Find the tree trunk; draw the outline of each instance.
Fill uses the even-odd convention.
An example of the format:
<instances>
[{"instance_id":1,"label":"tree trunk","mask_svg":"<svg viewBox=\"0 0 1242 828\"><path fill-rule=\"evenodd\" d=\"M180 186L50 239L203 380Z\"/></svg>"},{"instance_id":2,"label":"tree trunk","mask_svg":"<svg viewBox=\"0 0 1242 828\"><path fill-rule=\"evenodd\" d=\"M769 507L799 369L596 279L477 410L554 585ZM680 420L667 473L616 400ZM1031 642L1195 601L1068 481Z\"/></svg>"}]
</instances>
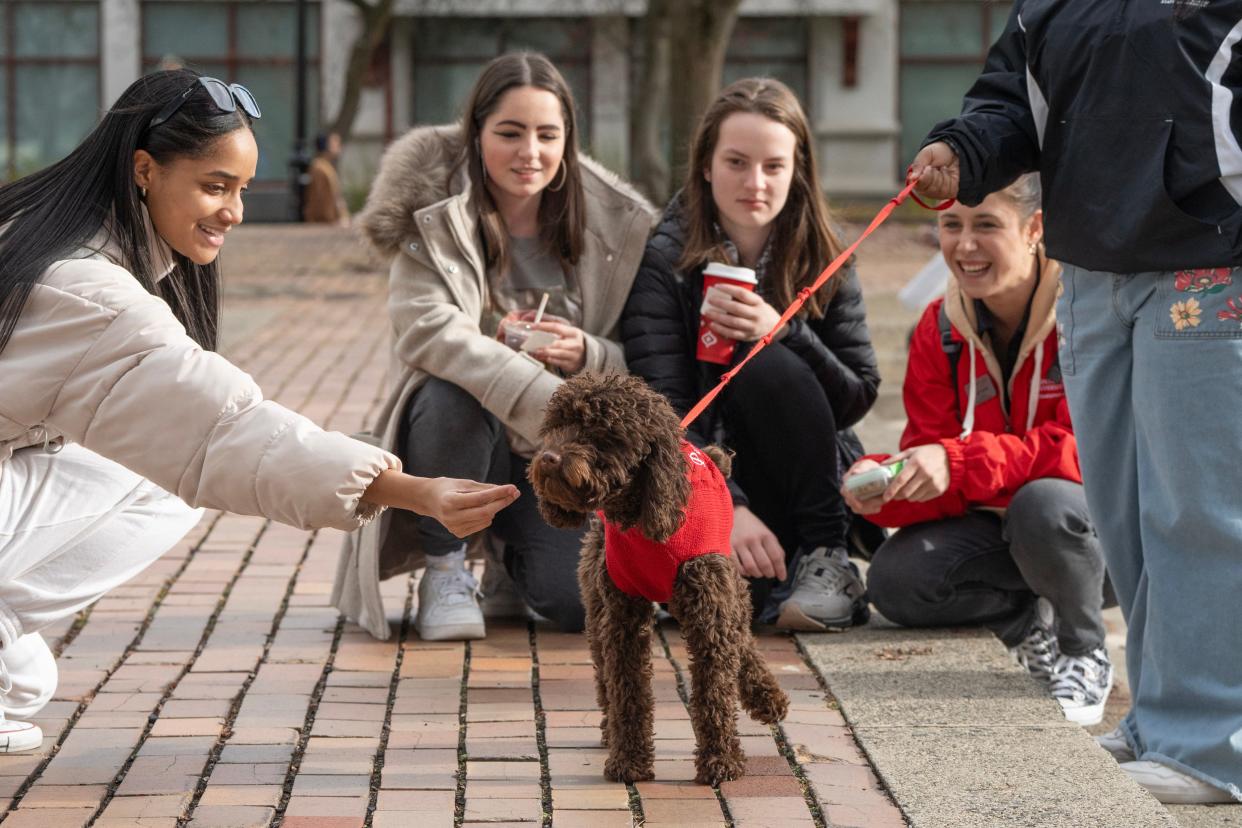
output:
<instances>
[{"instance_id":1,"label":"tree trunk","mask_svg":"<svg viewBox=\"0 0 1242 828\"><path fill-rule=\"evenodd\" d=\"M335 132L340 136L342 144L348 143L360 104L364 84L373 54L386 38L391 28L395 0L377 0L373 3L368 3L363 0L350 0L359 11L362 21L362 28L352 47L346 75L344 92L337 116L328 131Z\"/></svg>"},{"instance_id":2,"label":"tree trunk","mask_svg":"<svg viewBox=\"0 0 1242 828\"><path fill-rule=\"evenodd\" d=\"M741 0L675 0L676 10L671 29L670 60L670 124L672 167L675 180L681 180L684 175L690 144L700 119L720 89L725 56Z\"/></svg>"},{"instance_id":3,"label":"tree trunk","mask_svg":"<svg viewBox=\"0 0 1242 828\"><path fill-rule=\"evenodd\" d=\"M672 7L675 0L650 0L644 22L643 57L635 106L631 120L631 143L633 150L635 183L655 204L664 204L671 194L669 163L661 143L661 128L669 113L668 85L669 81L671 36L670 28Z\"/></svg>"}]
</instances>

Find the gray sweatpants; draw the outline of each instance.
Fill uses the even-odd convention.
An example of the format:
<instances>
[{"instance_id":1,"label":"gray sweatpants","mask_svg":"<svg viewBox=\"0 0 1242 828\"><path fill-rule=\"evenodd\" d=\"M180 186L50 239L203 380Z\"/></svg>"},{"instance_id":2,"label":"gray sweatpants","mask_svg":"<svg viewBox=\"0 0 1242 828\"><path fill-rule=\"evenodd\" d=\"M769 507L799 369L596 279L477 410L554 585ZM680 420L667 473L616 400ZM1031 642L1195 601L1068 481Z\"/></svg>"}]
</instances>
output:
<instances>
[{"instance_id":1,"label":"gray sweatpants","mask_svg":"<svg viewBox=\"0 0 1242 828\"><path fill-rule=\"evenodd\" d=\"M1101 617L1105 588L1105 568L1100 544L1089 517L1082 485L1059 479L1039 479L1026 484L1015 494L1004 517L988 511L972 511L961 517L923 523L900 529L876 551L867 577L870 600L888 619L905 626L948 626L985 624L1010 648L1023 640L1032 620L1037 596L1047 599L1056 611L1059 646L1067 654L1080 655L1104 644L1105 631Z\"/></svg>"},{"instance_id":2,"label":"gray sweatpants","mask_svg":"<svg viewBox=\"0 0 1242 828\"><path fill-rule=\"evenodd\" d=\"M404 471L417 476L462 478L494 483L514 483L521 493L517 501L497 514L490 530L505 543L504 563L526 605L567 632L583 630L585 619L577 582L577 564L585 527L581 530L558 529L544 522L537 509L537 499L525 474L529 461L510 451L504 426L469 393L448 381L432 378L415 393L405 413L401 445ZM421 543L427 556L443 555L458 549L463 543L432 517L420 516L417 520Z\"/></svg>"}]
</instances>

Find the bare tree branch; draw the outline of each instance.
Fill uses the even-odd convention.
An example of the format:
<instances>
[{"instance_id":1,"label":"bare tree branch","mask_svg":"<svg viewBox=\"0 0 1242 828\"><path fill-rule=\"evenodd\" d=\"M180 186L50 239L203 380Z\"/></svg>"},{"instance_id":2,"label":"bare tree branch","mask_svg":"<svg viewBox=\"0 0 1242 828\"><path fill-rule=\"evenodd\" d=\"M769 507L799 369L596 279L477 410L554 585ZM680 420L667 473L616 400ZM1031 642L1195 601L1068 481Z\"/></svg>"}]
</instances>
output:
<instances>
[{"instance_id":1,"label":"bare tree branch","mask_svg":"<svg viewBox=\"0 0 1242 828\"><path fill-rule=\"evenodd\" d=\"M737 16L740 0L676 0L677 16L673 26L670 53L672 64L669 77L671 157L673 175L679 178L683 175L693 133L704 111L719 92L727 47Z\"/></svg>"},{"instance_id":2,"label":"bare tree branch","mask_svg":"<svg viewBox=\"0 0 1242 828\"><path fill-rule=\"evenodd\" d=\"M669 113L668 83L671 41L670 29L673 0L650 0L644 22L643 39L643 59L634 110L631 119L631 144L633 153L635 182L655 203L663 203L670 195L669 164L661 143L661 126Z\"/></svg>"}]
</instances>

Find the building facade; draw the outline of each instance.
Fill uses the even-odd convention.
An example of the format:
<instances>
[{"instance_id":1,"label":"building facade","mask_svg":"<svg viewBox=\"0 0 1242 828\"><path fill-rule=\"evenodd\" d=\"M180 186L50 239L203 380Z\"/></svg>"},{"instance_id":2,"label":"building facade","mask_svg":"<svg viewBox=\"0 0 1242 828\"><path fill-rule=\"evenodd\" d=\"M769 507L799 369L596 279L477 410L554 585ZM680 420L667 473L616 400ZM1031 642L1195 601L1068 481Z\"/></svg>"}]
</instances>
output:
<instances>
[{"instance_id":1,"label":"building facade","mask_svg":"<svg viewBox=\"0 0 1242 828\"><path fill-rule=\"evenodd\" d=\"M247 205L250 218L279 219L287 215L288 171L294 143L296 10L293 0L5 0L0 5L0 165L9 179L51 163L77 144L121 91L141 73L166 64L182 64L251 88L264 110L256 129L260 145L259 175ZM980 68L988 46L1005 23L1011 4L990 0L743 0L727 54L725 81L758 74L778 77L803 99L819 147L824 187L834 196L890 193L930 124L959 110L961 95ZM352 141L341 164L346 188L356 199L366 188L385 143L411 126L453 120L479 68L495 55L518 48L546 52L563 71L578 100L584 147L610 167L629 171L629 114L644 104L636 98L646 0L398 0L396 20L389 38L371 65ZM346 66L358 26L357 11L349 0L312 0L307 3L307 121L310 134L335 116L344 88Z\"/></svg>"}]
</instances>

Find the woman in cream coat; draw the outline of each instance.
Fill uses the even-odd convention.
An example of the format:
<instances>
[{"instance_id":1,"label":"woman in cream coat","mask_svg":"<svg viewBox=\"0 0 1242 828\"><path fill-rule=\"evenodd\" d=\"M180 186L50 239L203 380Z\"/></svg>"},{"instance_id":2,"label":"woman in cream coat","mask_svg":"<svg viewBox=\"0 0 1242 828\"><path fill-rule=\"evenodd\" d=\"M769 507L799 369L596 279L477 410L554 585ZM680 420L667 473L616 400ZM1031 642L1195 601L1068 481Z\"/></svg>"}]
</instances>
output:
<instances>
[{"instance_id":1,"label":"woman in cream coat","mask_svg":"<svg viewBox=\"0 0 1242 828\"><path fill-rule=\"evenodd\" d=\"M320 429L304 417L267 400L248 376L215 353L219 280L215 259L229 229L242 221L242 194L255 172L258 154L250 122L261 113L246 89L180 70L153 73L131 84L84 143L55 165L0 188L0 518L0 752L35 749L43 738L38 726L20 719L36 714L52 696L57 680L56 662L38 630L82 608L143 569L194 526L202 506L267 517L300 527L358 528L390 504L435 515L463 535L487 526L495 512L516 497L516 489L401 474L399 459L375 447Z\"/></svg>"},{"instance_id":2,"label":"woman in cream coat","mask_svg":"<svg viewBox=\"0 0 1242 828\"><path fill-rule=\"evenodd\" d=\"M527 605L565 630L581 629L583 618L575 574L580 532L549 528L539 516L524 476L545 405L564 375L626 370L616 327L654 219L654 211L641 196L578 151L573 103L563 78L546 58L531 53L498 57L479 75L459 125L415 129L388 149L359 223L378 253L391 259L389 311L395 333L396 384L375 428L383 443L418 474L457 476L515 484L527 493L494 527L493 536L504 545L504 568ZM418 632L426 639L482 638L484 626L473 579L463 568L464 546L431 520L387 516L349 539L334 592L337 606L379 638L389 635L378 590L379 579L429 563L419 590ZM512 349L496 338L499 321L536 308L544 292L550 296L547 312L561 319L540 324L555 342L530 353ZM499 581L495 557L489 562L488 581Z\"/></svg>"}]
</instances>

